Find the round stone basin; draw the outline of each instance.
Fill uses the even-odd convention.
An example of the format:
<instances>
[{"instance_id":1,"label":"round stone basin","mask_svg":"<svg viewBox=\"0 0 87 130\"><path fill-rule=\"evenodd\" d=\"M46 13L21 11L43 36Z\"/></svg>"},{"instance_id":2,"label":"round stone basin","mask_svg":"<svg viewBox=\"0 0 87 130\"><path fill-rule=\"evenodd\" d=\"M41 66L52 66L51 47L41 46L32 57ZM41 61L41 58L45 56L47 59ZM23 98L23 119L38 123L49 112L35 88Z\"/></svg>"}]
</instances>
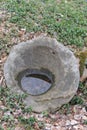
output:
<instances>
[{"instance_id":1,"label":"round stone basin","mask_svg":"<svg viewBox=\"0 0 87 130\"><path fill-rule=\"evenodd\" d=\"M46 70L36 70L34 69L30 70L28 69L20 73L19 74L17 78L18 79L18 83L22 90L27 93L31 95L36 95L34 96L38 95L43 94L49 90L52 86L53 82L53 77L50 71Z\"/></svg>"},{"instance_id":2,"label":"round stone basin","mask_svg":"<svg viewBox=\"0 0 87 130\"><path fill-rule=\"evenodd\" d=\"M70 50L61 43L60 43L54 38L47 37L43 36L40 36L25 42L23 42L13 47L10 53L4 66L4 73L7 85L13 93L15 92L19 94L23 94L27 93L27 96L23 101L27 108L28 107L32 106L33 111L35 112L39 112L48 111L53 112L55 111L64 104L68 103L72 98L75 94L78 88L80 75L79 77L79 69L76 57L74 55Z\"/></svg>"}]
</instances>

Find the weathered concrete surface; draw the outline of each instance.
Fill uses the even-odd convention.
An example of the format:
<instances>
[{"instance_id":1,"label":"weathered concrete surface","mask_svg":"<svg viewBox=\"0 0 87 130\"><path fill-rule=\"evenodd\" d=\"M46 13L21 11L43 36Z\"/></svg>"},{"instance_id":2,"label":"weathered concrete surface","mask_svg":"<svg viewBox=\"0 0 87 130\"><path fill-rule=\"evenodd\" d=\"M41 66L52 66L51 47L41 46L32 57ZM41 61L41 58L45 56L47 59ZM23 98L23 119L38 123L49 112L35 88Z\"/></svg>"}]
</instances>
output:
<instances>
[{"instance_id":1,"label":"weathered concrete surface","mask_svg":"<svg viewBox=\"0 0 87 130\"><path fill-rule=\"evenodd\" d=\"M34 96L28 95L28 97L23 101L25 102L27 106L32 106L33 110L37 112L41 112L46 110L50 111L54 111L58 109L57 108L66 103L69 102L76 92L78 88L79 80L79 70L78 66L77 61L73 54L69 49L65 47L60 43L57 42L56 39L45 37L42 36L26 42L23 42L13 47L13 48L4 66L4 73L7 85L7 86L11 88L11 91L16 92L20 93L18 94L24 93L20 88L18 85L17 76L20 72L29 68L30 69L40 69L42 68L47 69L55 76L55 80L52 88L47 92L43 94L38 96Z\"/></svg>"}]
</instances>

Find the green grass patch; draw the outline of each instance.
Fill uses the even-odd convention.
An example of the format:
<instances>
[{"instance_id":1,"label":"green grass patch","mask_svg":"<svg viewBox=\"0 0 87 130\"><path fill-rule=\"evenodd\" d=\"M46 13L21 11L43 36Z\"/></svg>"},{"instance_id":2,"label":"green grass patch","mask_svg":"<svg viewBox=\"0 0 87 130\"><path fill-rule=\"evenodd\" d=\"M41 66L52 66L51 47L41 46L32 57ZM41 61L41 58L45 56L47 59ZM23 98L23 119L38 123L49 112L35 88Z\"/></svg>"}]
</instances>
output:
<instances>
[{"instance_id":1,"label":"green grass patch","mask_svg":"<svg viewBox=\"0 0 87 130\"><path fill-rule=\"evenodd\" d=\"M76 104L82 105L84 103L83 99L79 96L75 95L77 96L74 96L70 102L71 105L78 105Z\"/></svg>"},{"instance_id":2,"label":"green grass patch","mask_svg":"<svg viewBox=\"0 0 87 130\"><path fill-rule=\"evenodd\" d=\"M9 21L18 25L20 29L21 28L27 28L25 29L29 32L38 32L38 31L42 32L47 33L47 34L57 38L57 40L58 40L64 43L70 44L74 44L78 46L83 46L85 41L84 40L84 39L87 35L87 2L84 0L70 0L66 2L65 0L61 0L61 2L59 2L52 0L36 0L38 1L32 0L28 0L30 1L23 0L19 2L17 1L19 0L7 0L6 5L6 10L11 13L11 18L10 16Z\"/></svg>"},{"instance_id":3,"label":"green grass patch","mask_svg":"<svg viewBox=\"0 0 87 130\"><path fill-rule=\"evenodd\" d=\"M87 125L87 121L86 119L83 123L83 124Z\"/></svg>"},{"instance_id":4,"label":"green grass patch","mask_svg":"<svg viewBox=\"0 0 87 130\"><path fill-rule=\"evenodd\" d=\"M87 87L85 83L80 83L79 86L78 91L83 94L82 96L86 101L87 99Z\"/></svg>"},{"instance_id":5,"label":"green grass patch","mask_svg":"<svg viewBox=\"0 0 87 130\"><path fill-rule=\"evenodd\" d=\"M27 126L27 124L31 126L33 126L36 121L36 118L35 117L31 117L27 119L27 118L22 117L24 116L19 116L18 120L24 124L26 124Z\"/></svg>"}]
</instances>

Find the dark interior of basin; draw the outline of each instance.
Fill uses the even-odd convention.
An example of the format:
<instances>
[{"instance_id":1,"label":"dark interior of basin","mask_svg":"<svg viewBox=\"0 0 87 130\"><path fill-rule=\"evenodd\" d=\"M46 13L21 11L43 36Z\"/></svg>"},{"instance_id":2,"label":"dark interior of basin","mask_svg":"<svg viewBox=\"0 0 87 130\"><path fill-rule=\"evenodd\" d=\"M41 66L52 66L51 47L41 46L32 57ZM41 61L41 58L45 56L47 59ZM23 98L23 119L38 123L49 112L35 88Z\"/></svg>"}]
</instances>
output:
<instances>
[{"instance_id":1,"label":"dark interior of basin","mask_svg":"<svg viewBox=\"0 0 87 130\"><path fill-rule=\"evenodd\" d=\"M52 73L50 71L43 69L42 70L32 69L31 70L27 69L28 70L25 70L19 73L18 78L17 76L18 84L24 92L25 92L31 95L40 95L45 93L52 87L54 79Z\"/></svg>"}]
</instances>

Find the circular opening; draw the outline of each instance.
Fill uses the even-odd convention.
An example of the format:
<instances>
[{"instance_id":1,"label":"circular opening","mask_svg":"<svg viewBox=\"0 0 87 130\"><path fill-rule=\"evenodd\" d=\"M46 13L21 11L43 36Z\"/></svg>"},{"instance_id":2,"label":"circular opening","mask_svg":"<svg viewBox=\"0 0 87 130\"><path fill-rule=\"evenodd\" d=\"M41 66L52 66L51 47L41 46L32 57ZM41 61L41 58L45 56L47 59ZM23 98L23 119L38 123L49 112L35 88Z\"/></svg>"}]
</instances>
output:
<instances>
[{"instance_id":1,"label":"circular opening","mask_svg":"<svg viewBox=\"0 0 87 130\"><path fill-rule=\"evenodd\" d=\"M52 73L47 70L37 70L34 69L30 70L26 70L20 73L17 78L18 79L18 83L22 90L29 94L34 95L38 95L42 94L46 92L52 87L53 81L53 77Z\"/></svg>"}]
</instances>

